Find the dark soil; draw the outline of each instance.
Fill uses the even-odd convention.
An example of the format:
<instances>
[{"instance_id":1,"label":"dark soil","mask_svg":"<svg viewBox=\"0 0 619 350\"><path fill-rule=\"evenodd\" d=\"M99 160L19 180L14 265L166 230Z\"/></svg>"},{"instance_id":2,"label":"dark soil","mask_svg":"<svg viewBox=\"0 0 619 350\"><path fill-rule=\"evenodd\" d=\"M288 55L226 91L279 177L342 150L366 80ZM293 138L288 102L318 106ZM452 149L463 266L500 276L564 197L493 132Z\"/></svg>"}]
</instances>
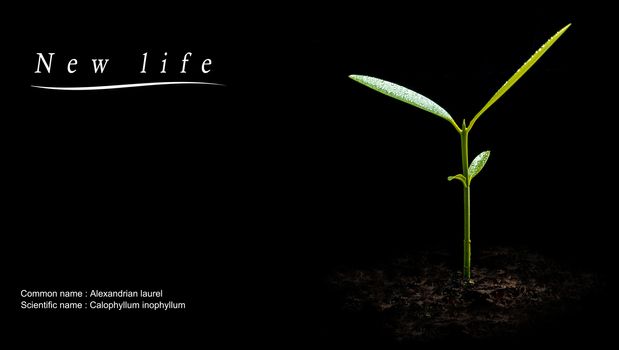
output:
<instances>
[{"instance_id":1,"label":"dark soil","mask_svg":"<svg viewBox=\"0 0 619 350\"><path fill-rule=\"evenodd\" d=\"M593 298L602 283L599 277L591 273L570 270L538 254L511 248L496 248L475 253L472 272L474 284L462 283L462 272L446 265L452 258L444 251L427 252L397 259L379 266L361 269L349 268L339 268L330 276L328 283L333 293L338 296L338 304L348 328L360 319L373 319L371 326L358 323L356 327L366 328L362 332L375 332L399 344L411 342L427 342L442 339L497 339L514 338L550 329L566 315L577 312L587 298Z\"/></svg>"}]
</instances>

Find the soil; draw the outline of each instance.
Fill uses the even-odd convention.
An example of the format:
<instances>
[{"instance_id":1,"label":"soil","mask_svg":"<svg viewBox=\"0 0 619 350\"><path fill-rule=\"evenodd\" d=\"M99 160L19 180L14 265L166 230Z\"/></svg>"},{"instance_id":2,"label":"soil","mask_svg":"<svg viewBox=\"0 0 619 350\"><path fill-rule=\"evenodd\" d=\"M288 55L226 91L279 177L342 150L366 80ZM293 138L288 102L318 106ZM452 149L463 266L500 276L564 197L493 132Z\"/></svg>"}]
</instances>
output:
<instances>
[{"instance_id":1,"label":"soil","mask_svg":"<svg viewBox=\"0 0 619 350\"><path fill-rule=\"evenodd\" d=\"M396 259L378 266L362 268L338 268L329 276L328 283L332 295L336 295L337 305L341 312L339 326L336 320L331 332L339 332L356 327L365 338L369 332L378 334L399 344L413 342L425 343L442 339L504 339L545 332L567 315L578 312L586 301L593 299L603 283L600 277L592 273L581 271L574 271L538 254L523 249L505 248L493 248L475 253L472 271L473 284L462 283L462 272L446 264L453 258L445 251L426 252Z\"/></svg>"}]
</instances>

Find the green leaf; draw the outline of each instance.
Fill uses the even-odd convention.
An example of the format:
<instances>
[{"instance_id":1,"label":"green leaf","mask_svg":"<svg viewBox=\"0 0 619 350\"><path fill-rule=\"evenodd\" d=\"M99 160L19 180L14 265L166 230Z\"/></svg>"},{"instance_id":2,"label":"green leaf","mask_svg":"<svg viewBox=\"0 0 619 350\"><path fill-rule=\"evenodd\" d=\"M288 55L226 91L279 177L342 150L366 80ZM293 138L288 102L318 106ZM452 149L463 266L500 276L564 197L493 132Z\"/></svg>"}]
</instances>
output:
<instances>
[{"instance_id":1,"label":"green leaf","mask_svg":"<svg viewBox=\"0 0 619 350\"><path fill-rule=\"evenodd\" d=\"M486 151L481 153L471 162L471 163L469 167L469 185L471 181L481 170L482 170L486 163L490 155L490 151Z\"/></svg>"},{"instance_id":2,"label":"green leaf","mask_svg":"<svg viewBox=\"0 0 619 350\"><path fill-rule=\"evenodd\" d=\"M462 185L467 186L466 179L462 174L456 174L458 175L450 176L448 177L448 181L451 181L455 179L459 180L464 184Z\"/></svg>"},{"instance_id":3,"label":"green leaf","mask_svg":"<svg viewBox=\"0 0 619 350\"><path fill-rule=\"evenodd\" d=\"M572 24L569 24L555 34L545 43L530 57L492 97L486 104L473 118L468 128L472 128L477 119L509 89L534 65L537 61L555 42Z\"/></svg>"},{"instance_id":4,"label":"green leaf","mask_svg":"<svg viewBox=\"0 0 619 350\"><path fill-rule=\"evenodd\" d=\"M431 100L426 97L411 90L396 84L376 78L362 75L349 75L350 78L368 87L384 94L388 96L409 104L431 113L448 121L460 132L460 129L446 110Z\"/></svg>"}]
</instances>

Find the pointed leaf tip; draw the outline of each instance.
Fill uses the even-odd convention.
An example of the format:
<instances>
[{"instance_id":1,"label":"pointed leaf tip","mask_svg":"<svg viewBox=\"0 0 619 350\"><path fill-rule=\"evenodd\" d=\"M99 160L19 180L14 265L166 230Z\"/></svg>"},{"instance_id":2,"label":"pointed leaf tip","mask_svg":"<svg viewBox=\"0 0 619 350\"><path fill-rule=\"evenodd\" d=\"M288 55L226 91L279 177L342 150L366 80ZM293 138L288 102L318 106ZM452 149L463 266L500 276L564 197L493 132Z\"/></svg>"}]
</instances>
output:
<instances>
[{"instance_id":1,"label":"pointed leaf tip","mask_svg":"<svg viewBox=\"0 0 619 350\"><path fill-rule=\"evenodd\" d=\"M460 130L455 122L447 111L430 99L407 88L387 81L372 77L361 75L351 75L348 77L374 90L393 98L409 104L438 116L448 121L459 131Z\"/></svg>"},{"instance_id":2,"label":"pointed leaf tip","mask_svg":"<svg viewBox=\"0 0 619 350\"><path fill-rule=\"evenodd\" d=\"M490 151L485 151L476 156L469 166L469 184L473 178L482 170L486 163L490 155Z\"/></svg>"}]
</instances>

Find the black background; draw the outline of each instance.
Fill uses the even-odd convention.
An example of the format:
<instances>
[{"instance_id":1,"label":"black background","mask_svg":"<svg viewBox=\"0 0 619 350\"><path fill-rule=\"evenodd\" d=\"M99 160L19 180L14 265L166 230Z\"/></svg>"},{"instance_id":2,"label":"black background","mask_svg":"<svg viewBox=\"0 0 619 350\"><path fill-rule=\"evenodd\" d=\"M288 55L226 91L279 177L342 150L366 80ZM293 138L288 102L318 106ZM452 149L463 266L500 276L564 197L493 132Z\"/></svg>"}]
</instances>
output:
<instances>
[{"instance_id":1,"label":"black background","mask_svg":"<svg viewBox=\"0 0 619 350\"><path fill-rule=\"evenodd\" d=\"M612 71L604 9L563 7L441 8L414 7L406 11L386 5L337 11L326 7L233 9L210 5L169 4L161 10L109 6L98 9L45 7L20 11L19 33L8 40L15 50L4 56L4 70L11 79L6 112L7 197L6 264L10 277L10 301L18 337L24 342L53 340L84 345L91 341L178 342L258 344L259 340L330 344L325 327L331 310L321 294L324 277L338 264L368 264L426 247L442 246L454 253L453 267L458 269L462 230L461 185L447 182L446 177L460 172L459 136L441 119L376 93L348 79L348 74L367 74L418 90L448 110L458 124L471 117L537 48L568 22L574 25L514 87L479 120L470 136L471 157L489 148L493 155L472 188L472 248L502 244L528 247L576 267L610 274L611 239L614 190L611 166L615 158L613 117L605 85ZM152 314L27 312L17 309L20 289L90 289L164 289L169 297L188 302L188 311ZM224 83L227 87L177 86L91 92L60 92L32 89L31 84L72 86L188 79ZM35 75L36 52L56 52L52 75ZM91 74L90 58L111 58L103 77ZM185 76L178 73L180 61L187 50L193 53ZM202 58L213 58L213 71L204 77L199 71ZM149 51L150 73L140 76L142 52ZM168 51L167 75L158 74L156 63ZM65 73L69 58L80 60L76 75ZM594 308L589 316L596 318L604 312Z\"/></svg>"}]
</instances>

